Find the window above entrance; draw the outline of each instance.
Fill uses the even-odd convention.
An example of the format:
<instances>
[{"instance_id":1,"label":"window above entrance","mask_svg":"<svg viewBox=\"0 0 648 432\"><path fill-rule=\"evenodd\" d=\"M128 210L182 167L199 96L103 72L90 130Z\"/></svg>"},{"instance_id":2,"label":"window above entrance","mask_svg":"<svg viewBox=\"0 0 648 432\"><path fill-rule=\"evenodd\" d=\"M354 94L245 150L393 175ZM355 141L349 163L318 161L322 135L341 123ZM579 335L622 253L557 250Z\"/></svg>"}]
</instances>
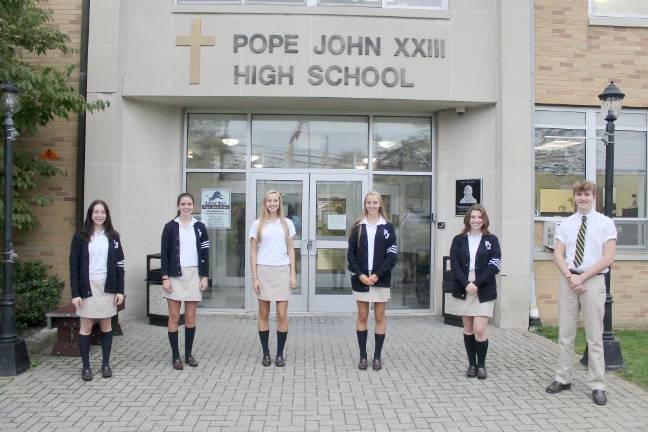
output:
<instances>
[{"instance_id":1,"label":"window above entrance","mask_svg":"<svg viewBox=\"0 0 648 432\"><path fill-rule=\"evenodd\" d=\"M177 0L177 4L182 5L216 5L247 4L251 5L260 4L292 5L311 6L355 6L393 8L410 8L421 9L444 10L448 10L448 0Z\"/></svg>"}]
</instances>

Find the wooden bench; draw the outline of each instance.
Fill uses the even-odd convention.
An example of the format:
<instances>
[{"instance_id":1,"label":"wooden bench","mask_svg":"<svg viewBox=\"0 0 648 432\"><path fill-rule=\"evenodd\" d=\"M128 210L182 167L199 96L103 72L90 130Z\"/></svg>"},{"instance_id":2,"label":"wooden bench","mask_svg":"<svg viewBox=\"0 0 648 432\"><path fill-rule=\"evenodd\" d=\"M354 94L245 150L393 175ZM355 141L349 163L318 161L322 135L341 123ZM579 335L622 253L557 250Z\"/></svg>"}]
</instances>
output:
<instances>
[{"instance_id":1,"label":"wooden bench","mask_svg":"<svg viewBox=\"0 0 648 432\"><path fill-rule=\"evenodd\" d=\"M47 318L48 328L57 328L57 339L52 349L51 356L71 356L75 357L80 355L80 351L78 337L79 335L80 321L75 308L72 304L60 307L53 311L46 314ZM91 336L93 345L100 345L101 331L98 322L93 327ZM123 334L117 315L112 317L112 329L113 335L118 336L124 335ZM124 309L125 303L124 302L116 308L118 312Z\"/></svg>"}]
</instances>

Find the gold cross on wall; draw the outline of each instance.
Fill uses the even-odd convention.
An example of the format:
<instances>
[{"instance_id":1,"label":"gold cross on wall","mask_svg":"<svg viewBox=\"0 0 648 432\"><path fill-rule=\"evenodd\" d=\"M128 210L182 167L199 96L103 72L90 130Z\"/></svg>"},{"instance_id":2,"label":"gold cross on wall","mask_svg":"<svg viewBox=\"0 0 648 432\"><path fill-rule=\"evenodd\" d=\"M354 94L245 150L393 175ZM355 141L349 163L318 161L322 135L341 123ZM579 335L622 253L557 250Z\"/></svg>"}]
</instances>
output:
<instances>
[{"instance_id":1,"label":"gold cross on wall","mask_svg":"<svg viewBox=\"0 0 648 432\"><path fill-rule=\"evenodd\" d=\"M201 36L201 19L192 19L191 35L187 36L176 36L176 46L190 46L190 84L200 84L200 68L201 64L200 59L200 46L215 46L215 38L212 36Z\"/></svg>"}]
</instances>

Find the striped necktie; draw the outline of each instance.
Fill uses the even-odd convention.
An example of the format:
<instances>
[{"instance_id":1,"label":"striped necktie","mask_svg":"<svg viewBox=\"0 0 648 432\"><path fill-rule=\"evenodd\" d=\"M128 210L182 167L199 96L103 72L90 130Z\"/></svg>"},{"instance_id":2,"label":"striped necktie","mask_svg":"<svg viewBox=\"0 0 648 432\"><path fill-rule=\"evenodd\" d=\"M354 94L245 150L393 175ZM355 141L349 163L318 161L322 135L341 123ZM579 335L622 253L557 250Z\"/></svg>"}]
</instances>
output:
<instances>
[{"instance_id":1,"label":"striped necktie","mask_svg":"<svg viewBox=\"0 0 648 432\"><path fill-rule=\"evenodd\" d=\"M575 257L574 261L574 265L577 269L582 263L584 254L585 246L585 238L587 226L587 216L582 216L582 222L577 236Z\"/></svg>"}]
</instances>

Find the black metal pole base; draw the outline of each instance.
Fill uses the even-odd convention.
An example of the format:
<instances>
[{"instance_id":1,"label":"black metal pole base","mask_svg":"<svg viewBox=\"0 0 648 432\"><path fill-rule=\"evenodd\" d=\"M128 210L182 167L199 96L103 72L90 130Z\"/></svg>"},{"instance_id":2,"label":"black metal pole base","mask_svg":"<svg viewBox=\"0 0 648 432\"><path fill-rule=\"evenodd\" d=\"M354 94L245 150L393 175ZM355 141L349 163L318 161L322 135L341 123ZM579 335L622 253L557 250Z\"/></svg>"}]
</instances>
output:
<instances>
[{"instance_id":1,"label":"black metal pole base","mask_svg":"<svg viewBox=\"0 0 648 432\"><path fill-rule=\"evenodd\" d=\"M605 369L607 371L625 370L625 365L623 360L622 353L619 341L615 339L604 339L603 342L604 349ZM581 365L588 366L588 347L586 344L583 356L580 361Z\"/></svg>"},{"instance_id":2,"label":"black metal pole base","mask_svg":"<svg viewBox=\"0 0 648 432\"><path fill-rule=\"evenodd\" d=\"M21 337L16 337L12 342L0 342L0 376L16 376L28 370L30 366L30 362L25 342Z\"/></svg>"},{"instance_id":3,"label":"black metal pole base","mask_svg":"<svg viewBox=\"0 0 648 432\"><path fill-rule=\"evenodd\" d=\"M529 320L529 326L530 328L534 327L538 327L542 326L542 323L540 318L534 318L530 317Z\"/></svg>"}]
</instances>

